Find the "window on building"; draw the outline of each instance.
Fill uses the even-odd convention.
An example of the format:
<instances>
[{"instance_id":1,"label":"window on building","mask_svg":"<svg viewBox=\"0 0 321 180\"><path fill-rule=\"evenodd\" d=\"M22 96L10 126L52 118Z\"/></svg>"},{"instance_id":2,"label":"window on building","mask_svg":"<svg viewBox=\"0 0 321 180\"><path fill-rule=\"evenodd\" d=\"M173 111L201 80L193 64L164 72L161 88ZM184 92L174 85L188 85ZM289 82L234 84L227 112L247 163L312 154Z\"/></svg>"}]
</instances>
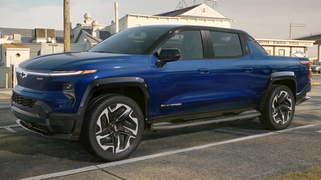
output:
<instances>
[{"instance_id":1,"label":"window on building","mask_svg":"<svg viewBox=\"0 0 321 180\"><path fill-rule=\"evenodd\" d=\"M285 49L279 49L279 51L278 55L281 56L285 56Z\"/></svg>"},{"instance_id":2,"label":"window on building","mask_svg":"<svg viewBox=\"0 0 321 180\"><path fill-rule=\"evenodd\" d=\"M181 58L179 59L198 59L203 58L203 49L200 31L184 31L174 35L163 44L159 50L167 48L176 48L180 49L181 53Z\"/></svg>"},{"instance_id":3,"label":"window on building","mask_svg":"<svg viewBox=\"0 0 321 180\"><path fill-rule=\"evenodd\" d=\"M213 45L213 48L215 57L219 58L222 57L234 57L243 55L242 49L240 41L238 34L230 33L217 32L213 32L211 31L210 33Z\"/></svg>"}]
</instances>

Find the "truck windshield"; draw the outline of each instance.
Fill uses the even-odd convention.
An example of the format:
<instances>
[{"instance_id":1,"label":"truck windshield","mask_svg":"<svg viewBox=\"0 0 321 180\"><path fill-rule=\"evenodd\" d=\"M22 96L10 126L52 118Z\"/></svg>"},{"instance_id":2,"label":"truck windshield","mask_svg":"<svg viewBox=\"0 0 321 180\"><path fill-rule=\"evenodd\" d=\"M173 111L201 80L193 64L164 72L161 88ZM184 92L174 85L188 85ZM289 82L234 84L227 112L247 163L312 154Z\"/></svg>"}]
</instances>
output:
<instances>
[{"instance_id":1,"label":"truck windshield","mask_svg":"<svg viewBox=\"0 0 321 180\"><path fill-rule=\"evenodd\" d=\"M90 49L89 52L114 53L127 54L144 54L149 47L161 36L169 30L169 28L163 27L159 27L139 26L141 27L130 28L122 31L108 38L102 42Z\"/></svg>"}]
</instances>

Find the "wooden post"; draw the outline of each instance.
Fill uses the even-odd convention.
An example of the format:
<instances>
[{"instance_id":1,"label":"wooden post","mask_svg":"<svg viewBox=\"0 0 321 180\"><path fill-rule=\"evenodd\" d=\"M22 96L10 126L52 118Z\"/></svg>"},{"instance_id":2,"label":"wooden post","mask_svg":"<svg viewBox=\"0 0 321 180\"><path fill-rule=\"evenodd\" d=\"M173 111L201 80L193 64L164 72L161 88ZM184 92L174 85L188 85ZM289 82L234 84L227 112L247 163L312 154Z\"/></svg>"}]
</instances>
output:
<instances>
[{"instance_id":1,"label":"wooden post","mask_svg":"<svg viewBox=\"0 0 321 180\"><path fill-rule=\"evenodd\" d=\"M64 0L64 52L70 52L70 0Z\"/></svg>"},{"instance_id":2,"label":"wooden post","mask_svg":"<svg viewBox=\"0 0 321 180\"><path fill-rule=\"evenodd\" d=\"M118 2L116 2L114 3L115 7L115 34L118 33L119 29L118 13Z\"/></svg>"}]
</instances>

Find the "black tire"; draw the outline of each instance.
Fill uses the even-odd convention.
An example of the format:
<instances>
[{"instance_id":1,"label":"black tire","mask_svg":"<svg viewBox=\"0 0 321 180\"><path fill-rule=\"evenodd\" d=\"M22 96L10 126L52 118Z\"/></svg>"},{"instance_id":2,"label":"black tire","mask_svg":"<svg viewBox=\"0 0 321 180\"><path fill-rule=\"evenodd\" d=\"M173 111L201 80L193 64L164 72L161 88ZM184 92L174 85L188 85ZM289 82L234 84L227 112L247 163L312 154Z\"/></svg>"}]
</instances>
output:
<instances>
[{"instance_id":1,"label":"black tire","mask_svg":"<svg viewBox=\"0 0 321 180\"><path fill-rule=\"evenodd\" d=\"M259 118L259 119L261 123L266 129L275 130L279 130L287 128L290 124L293 118L295 110L295 100L292 92L287 86L281 85L272 85L266 97L266 100L263 108L262 109L262 114Z\"/></svg>"},{"instance_id":2,"label":"black tire","mask_svg":"<svg viewBox=\"0 0 321 180\"><path fill-rule=\"evenodd\" d=\"M92 155L107 161L115 161L123 159L127 157L134 152L142 139L144 128L144 117L137 103L128 97L119 95L107 95L100 98L94 103L86 114L82 131L81 140L86 150Z\"/></svg>"}]
</instances>

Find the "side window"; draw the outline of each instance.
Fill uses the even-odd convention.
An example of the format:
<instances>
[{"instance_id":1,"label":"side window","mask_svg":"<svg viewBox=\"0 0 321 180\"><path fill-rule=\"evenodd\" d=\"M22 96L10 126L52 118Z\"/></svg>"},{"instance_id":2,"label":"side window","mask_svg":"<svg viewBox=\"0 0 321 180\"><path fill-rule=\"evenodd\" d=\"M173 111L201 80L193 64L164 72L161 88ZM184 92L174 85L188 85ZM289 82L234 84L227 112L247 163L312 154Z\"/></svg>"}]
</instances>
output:
<instances>
[{"instance_id":1,"label":"side window","mask_svg":"<svg viewBox=\"0 0 321 180\"><path fill-rule=\"evenodd\" d=\"M181 58L179 59L199 59L203 58L203 49L200 31L184 31L178 33L174 35L164 43L158 51L159 53L161 49L170 48L176 48L180 49L181 53Z\"/></svg>"},{"instance_id":2,"label":"side window","mask_svg":"<svg viewBox=\"0 0 321 180\"><path fill-rule=\"evenodd\" d=\"M239 36L238 34L231 33L217 32L213 32L211 31L210 33L213 45L214 55L216 57L234 57L243 55L242 49Z\"/></svg>"}]
</instances>

